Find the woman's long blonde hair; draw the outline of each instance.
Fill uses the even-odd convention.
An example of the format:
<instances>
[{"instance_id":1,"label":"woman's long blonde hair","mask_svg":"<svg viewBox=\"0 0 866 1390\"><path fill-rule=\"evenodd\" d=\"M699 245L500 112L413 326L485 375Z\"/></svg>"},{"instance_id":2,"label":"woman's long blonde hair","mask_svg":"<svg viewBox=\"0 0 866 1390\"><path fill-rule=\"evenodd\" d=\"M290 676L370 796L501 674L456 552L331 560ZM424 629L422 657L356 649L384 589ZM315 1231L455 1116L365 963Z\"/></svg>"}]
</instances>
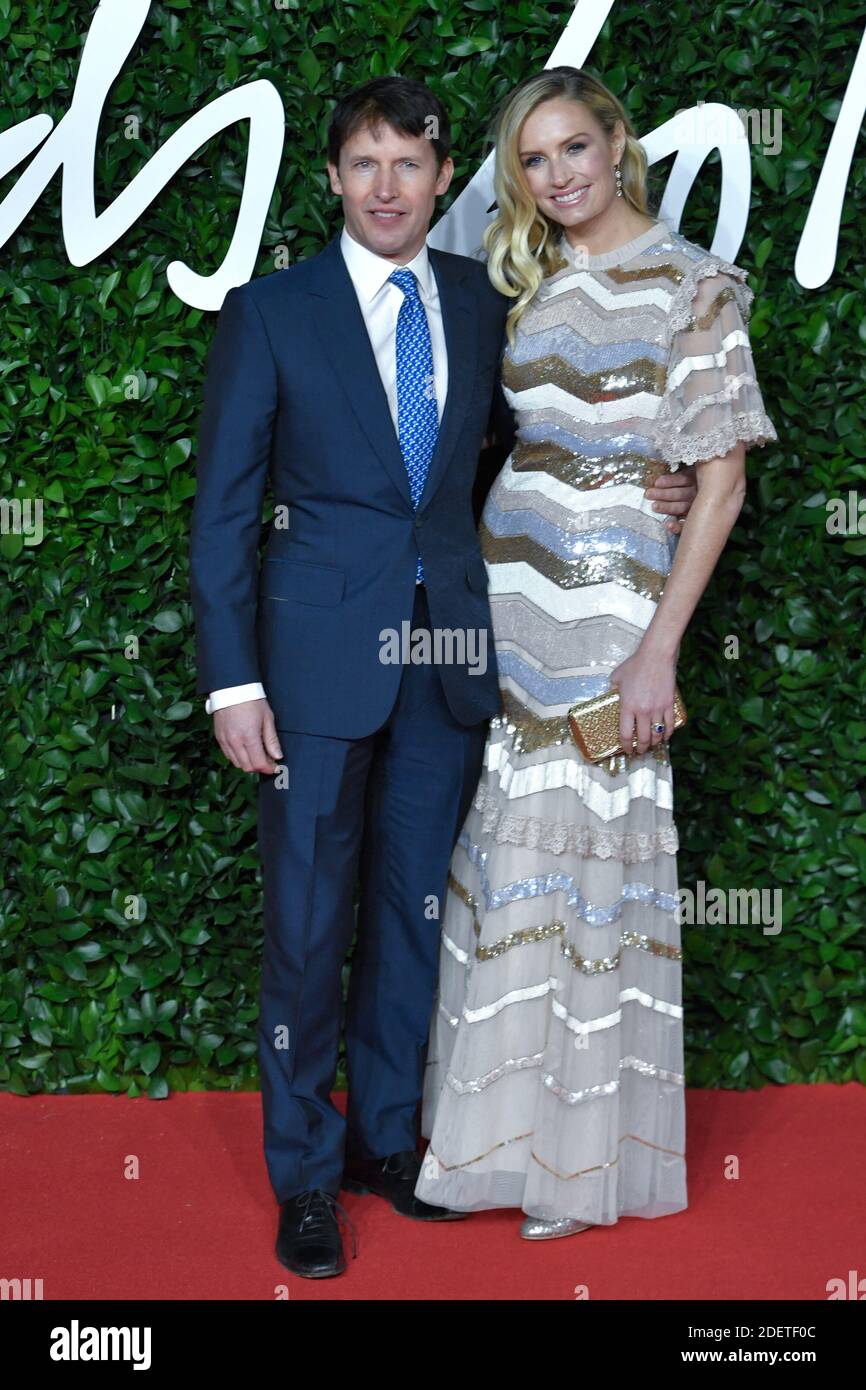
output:
<instances>
[{"instance_id":1,"label":"woman's long blonde hair","mask_svg":"<svg viewBox=\"0 0 866 1390\"><path fill-rule=\"evenodd\" d=\"M520 133L525 119L542 102L559 97L581 102L590 109L608 137L612 138L616 121L622 121L626 137L620 164L623 197L639 212L648 214L646 179L647 156L621 103L600 81L582 69L566 66L548 69L522 82L509 94L499 112L495 124L496 159L494 183L498 212L484 232L483 242L488 258L488 273L493 284L500 292L516 301L507 315L507 339L513 344L516 325L543 279L564 264L556 244L563 229L539 210L527 184L518 153Z\"/></svg>"}]
</instances>

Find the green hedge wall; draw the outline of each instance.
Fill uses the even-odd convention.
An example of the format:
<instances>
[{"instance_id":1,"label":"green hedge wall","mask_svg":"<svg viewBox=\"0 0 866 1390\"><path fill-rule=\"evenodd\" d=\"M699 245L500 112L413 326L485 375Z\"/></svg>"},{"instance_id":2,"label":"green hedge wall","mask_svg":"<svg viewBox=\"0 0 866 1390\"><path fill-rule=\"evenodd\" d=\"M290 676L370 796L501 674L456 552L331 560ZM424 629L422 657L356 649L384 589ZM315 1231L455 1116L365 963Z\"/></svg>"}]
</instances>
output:
<instances>
[{"instance_id":1,"label":"green hedge wall","mask_svg":"<svg viewBox=\"0 0 866 1390\"><path fill-rule=\"evenodd\" d=\"M255 836L255 782L222 759L194 686L187 552L202 372L215 321L170 294L164 268L176 257L207 273L221 262L234 226L246 155L246 124L212 139L103 259L78 269L68 264L61 241L57 177L4 250L0 268L4 344L0 364L0 496L44 499L44 537L37 546L2 535L4 799L0 943L0 1086L18 1092L100 1089L163 1097L173 1088L254 1086L261 897ZM712 1087L866 1078L866 980L863 933L866 817L858 772L866 752L861 629L864 539L827 534L824 502L864 483L866 444L861 404L866 353L862 228L866 221L862 146L849 179L835 275L820 291L805 291L793 277L794 255L862 31L857 6L656 0L616 5L588 60L624 100L641 134L698 99L783 111L784 147L775 158L752 150L753 192L747 235L736 259L750 270L756 301L751 333L762 387L781 442L750 458L750 497L684 647L679 678L694 720L675 740L681 884L783 890L784 930L772 937L749 925L684 929L688 1083ZM324 168L324 133L335 96L372 75L398 71L430 82L454 115L457 195L486 152L487 119L504 91L545 64L571 13L571 4L460 0L380 4L167 0L155 5L102 115L97 170L97 207L106 205L189 115L223 91L259 77L275 83L286 106L287 142L255 273L317 252L341 224ZM91 4L0 0L2 129L44 110L59 121L69 103ZM690 198L681 231L709 246L720 180L714 155ZM652 170L657 195L673 160ZM739 638L739 659L724 656L728 636ZM139 139L125 138L130 114L140 121Z\"/></svg>"}]
</instances>

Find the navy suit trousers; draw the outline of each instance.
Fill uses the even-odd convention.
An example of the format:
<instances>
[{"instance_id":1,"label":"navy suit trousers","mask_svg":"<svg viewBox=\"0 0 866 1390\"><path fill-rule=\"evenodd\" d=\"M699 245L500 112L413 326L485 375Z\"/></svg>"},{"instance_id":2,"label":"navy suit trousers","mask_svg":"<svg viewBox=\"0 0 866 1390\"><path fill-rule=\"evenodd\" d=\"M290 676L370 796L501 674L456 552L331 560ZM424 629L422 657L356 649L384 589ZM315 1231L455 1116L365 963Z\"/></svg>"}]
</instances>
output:
<instances>
[{"instance_id":1,"label":"navy suit trousers","mask_svg":"<svg viewBox=\"0 0 866 1390\"><path fill-rule=\"evenodd\" d=\"M383 726L365 738L345 739L279 730L284 778L259 774L258 830L264 882L265 928L259 1031L265 1154L271 1183L279 1202L312 1188L338 1193L345 1155L373 1158L416 1147L430 1017L437 981L441 917L451 854L480 777L487 724L462 725L450 713L436 665L405 664L393 708ZM346 1120L332 1103L341 1025L343 972L356 924L357 940L351 966L345 1028L349 1092ZM417 588L412 627L430 627L424 585ZM361 892L356 923L353 905L356 884Z\"/></svg>"}]
</instances>

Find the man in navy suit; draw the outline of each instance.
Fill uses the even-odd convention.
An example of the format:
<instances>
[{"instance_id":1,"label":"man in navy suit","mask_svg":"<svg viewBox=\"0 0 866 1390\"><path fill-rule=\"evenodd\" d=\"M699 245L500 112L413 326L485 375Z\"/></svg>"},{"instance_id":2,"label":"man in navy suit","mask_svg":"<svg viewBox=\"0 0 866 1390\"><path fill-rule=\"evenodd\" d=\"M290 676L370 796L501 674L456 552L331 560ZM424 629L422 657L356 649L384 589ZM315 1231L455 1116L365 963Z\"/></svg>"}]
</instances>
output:
<instances>
[{"instance_id":1,"label":"man in navy suit","mask_svg":"<svg viewBox=\"0 0 866 1390\"><path fill-rule=\"evenodd\" d=\"M378 1193L402 1214L427 1221L462 1216L416 1199L418 1111L438 964L439 922L451 853L479 778L488 719L501 708L484 566L475 527L473 493L482 445L493 421L506 451L514 428L496 377L509 302L492 288L482 263L426 247L435 202L452 180L447 113L425 86L402 78L381 78L347 95L334 109L328 137L330 187L342 198L345 228L317 257L228 291L210 353L201 422L190 556L199 692L208 693L217 741L234 766L258 774L258 829L263 871L265 929L259 1038L266 1162L280 1210L276 1255L290 1270L312 1278L343 1271L339 1189ZM345 1023L349 1095L345 1122L331 1100L339 1047L342 970L356 925L352 897L359 882L360 896ZM270 477L276 516L258 566L263 496ZM667 512L683 514L692 494L674 477Z\"/></svg>"}]
</instances>

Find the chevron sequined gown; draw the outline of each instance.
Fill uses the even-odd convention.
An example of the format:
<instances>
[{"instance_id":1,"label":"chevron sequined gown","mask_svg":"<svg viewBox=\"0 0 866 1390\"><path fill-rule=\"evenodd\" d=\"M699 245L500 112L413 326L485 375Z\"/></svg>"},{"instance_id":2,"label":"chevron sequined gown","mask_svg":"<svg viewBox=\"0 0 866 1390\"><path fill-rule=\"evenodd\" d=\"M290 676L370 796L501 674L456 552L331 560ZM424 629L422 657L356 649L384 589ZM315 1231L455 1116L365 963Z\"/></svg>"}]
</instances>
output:
<instances>
[{"instance_id":1,"label":"chevron sequined gown","mask_svg":"<svg viewBox=\"0 0 866 1390\"><path fill-rule=\"evenodd\" d=\"M443 917L439 994L431 1025L421 1127L430 1144L415 1192L430 1203L466 1210L511 1206L547 1221L569 1216L610 1225L623 1215L658 1217L687 1207L681 961L671 767L666 748L599 767L586 764L570 739L565 716L571 703L606 689L610 672L636 649L663 589L677 544L642 492L666 466L718 456L740 439L753 446L776 439L756 381L746 325L752 296L743 270L714 256L660 222L614 252L580 259L561 241L562 267L546 278L518 325L515 347L505 351L501 378L518 427L516 446L491 490L481 524L504 714L491 722L482 778L453 856Z\"/></svg>"}]
</instances>

